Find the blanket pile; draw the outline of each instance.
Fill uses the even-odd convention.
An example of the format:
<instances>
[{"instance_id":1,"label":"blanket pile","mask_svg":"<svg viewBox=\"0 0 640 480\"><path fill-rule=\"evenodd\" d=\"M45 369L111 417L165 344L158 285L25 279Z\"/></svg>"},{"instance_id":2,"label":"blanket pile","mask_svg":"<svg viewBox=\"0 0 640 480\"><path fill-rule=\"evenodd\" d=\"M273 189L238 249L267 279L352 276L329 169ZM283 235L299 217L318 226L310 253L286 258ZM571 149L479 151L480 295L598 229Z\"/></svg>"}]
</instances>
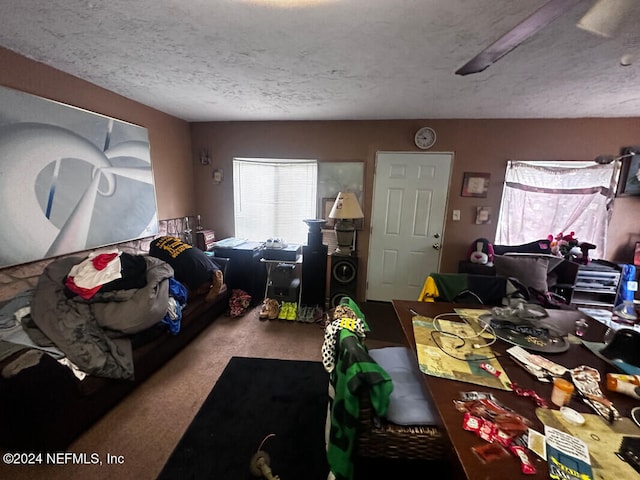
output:
<instances>
[{"instance_id":1,"label":"blanket pile","mask_svg":"<svg viewBox=\"0 0 640 480\"><path fill-rule=\"evenodd\" d=\"M86 258L74 256L56 259L46 267L29 299L30 313L21 319L20 326L38 346L57 349L82 372L107 378L134 379L134 370L130 335L140 332L162 322L168 314L172 292L176 292L173 267L156 257L120 253L118 260L122 265L121 273L99 288L80 291L69 287L69 276L79 271L78 267ZM187 302L185 296L181 301Z\"/></svg>"}]
</instances>

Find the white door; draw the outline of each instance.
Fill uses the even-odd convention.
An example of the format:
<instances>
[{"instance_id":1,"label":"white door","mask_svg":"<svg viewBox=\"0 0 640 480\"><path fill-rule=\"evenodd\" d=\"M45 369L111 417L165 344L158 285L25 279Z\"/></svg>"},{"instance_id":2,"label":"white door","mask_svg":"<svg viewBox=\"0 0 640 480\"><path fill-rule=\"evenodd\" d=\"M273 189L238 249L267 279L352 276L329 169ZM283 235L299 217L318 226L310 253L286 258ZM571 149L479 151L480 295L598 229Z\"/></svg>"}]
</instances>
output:
<instances>
[{"instance_id":1,"label":"white door","mask_svg":"<svg viewBox=\"0 0 640 480\"><path fill-rule=\"evenodd\" d=\"M370 237L367 270L367 300L389 301L393 299L408 300L417 300L425 280L431 272L437 272L439 268L451 168L453 155L449 153L395 152L378 152L376 157Z\"/></svg>"}]
</instances>

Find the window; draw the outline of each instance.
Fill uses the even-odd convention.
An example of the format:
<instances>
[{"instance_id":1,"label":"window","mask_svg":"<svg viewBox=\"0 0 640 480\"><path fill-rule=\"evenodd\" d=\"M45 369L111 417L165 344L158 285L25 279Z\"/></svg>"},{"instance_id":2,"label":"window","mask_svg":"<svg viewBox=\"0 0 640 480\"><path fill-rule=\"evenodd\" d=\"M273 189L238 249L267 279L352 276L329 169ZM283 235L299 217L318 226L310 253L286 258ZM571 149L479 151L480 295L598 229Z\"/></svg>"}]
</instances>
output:
<instances>
[{"instance_id":1,"label":"window","mask_svg":"<svg viewBox=\"0 0 640 480\"><path fill-rule=\"evenodd\" d=\"M264 241L270 238L280 237L287 243L306 244L308 228L303 219L316 218L317 180L317 160L309 160L235 158L233 162L235 237L259 241Z\"/></svg>"},{"instance_id":2,"label":"window","mask_svg":"<svg viewBox=\"0 0 640 480\"><path fill-rule=\"evenodd\" d=\"M502 201L500 209L495 241L496 245L517 245L530 242L563 232L567 234L573 231L578 241L591 243L597 246L590 254L594 258L604 258L608 226L618 172L616 161L609 164L595 164L591 162L537 162L509 161L507 165Z\"/></svg>"}]
</instances>

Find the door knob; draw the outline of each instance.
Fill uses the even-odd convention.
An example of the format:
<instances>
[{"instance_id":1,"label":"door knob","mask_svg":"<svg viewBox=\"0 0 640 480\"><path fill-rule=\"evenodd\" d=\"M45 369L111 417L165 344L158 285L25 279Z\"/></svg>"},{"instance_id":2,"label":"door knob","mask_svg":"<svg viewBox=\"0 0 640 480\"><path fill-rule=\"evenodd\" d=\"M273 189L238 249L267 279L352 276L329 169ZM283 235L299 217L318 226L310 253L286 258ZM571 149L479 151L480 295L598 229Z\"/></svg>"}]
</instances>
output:
<instances>
[{"instance_id":1,"label":"door knob","mask_svg":"<svg viewBox=\"0 0 640 480\"><path fill-rule=\"evenodd\" d=\"M435 243L431 246L436 250L440 250L441 246L439 243Z\"/></svg>"},{"instance_id":2,"label":"door knob","mask_svg":"<svg viewBox=\"0 0 640 480\"><path fill-rule=\"evenodd\" d=\"M440 238L440 234L438 233L436 233L433 235L435 239Z\"/></svg>"}]
</instances>

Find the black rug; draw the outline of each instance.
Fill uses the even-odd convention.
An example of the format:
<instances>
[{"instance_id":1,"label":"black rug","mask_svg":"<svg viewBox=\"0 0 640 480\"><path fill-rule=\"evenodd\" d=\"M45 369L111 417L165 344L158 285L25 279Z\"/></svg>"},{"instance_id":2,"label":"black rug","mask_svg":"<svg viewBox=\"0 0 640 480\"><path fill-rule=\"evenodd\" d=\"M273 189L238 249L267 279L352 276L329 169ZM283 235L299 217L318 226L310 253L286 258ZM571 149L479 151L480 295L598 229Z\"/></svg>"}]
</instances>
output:
<instances>
[{"instance_id":1,"label":"black rug","mask_svg":"<svg viewBox=\"0 0 640 480\"><path fill-rule=\"evenodd\" d=\"M159 479L194 479L233 480L256 479L249 470L250 460L264 439L271 434L276 434L266 439L262 448L269 455L272 472L283 480L326 480L328 473L324 436L327 402L328 376L320 362L233 357L225 369L161 472Z\"/></svg>"}]
</instances>

